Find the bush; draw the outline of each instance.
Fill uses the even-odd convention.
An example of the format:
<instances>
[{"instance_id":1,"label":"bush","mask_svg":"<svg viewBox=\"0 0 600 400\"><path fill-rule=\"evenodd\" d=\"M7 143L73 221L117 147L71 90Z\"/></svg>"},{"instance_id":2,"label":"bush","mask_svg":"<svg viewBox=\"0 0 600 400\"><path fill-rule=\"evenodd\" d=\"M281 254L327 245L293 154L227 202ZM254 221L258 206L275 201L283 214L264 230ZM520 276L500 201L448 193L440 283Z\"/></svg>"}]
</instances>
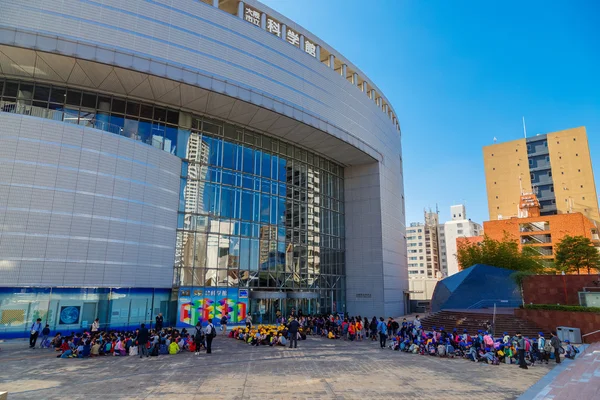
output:
<instances>
[{"instance_id":1,"label":"bush","mask_svg":"<svg viewBox=\"0 0 600 400\"><path fill-rule=\"evenodd\" d=\"M600 312L600 307L595 307L573 306L564 305L544 304L528 304L530 305L525 305L524 309L543 310L563 311L578 312Z\"/></svg>"}]
</instances>

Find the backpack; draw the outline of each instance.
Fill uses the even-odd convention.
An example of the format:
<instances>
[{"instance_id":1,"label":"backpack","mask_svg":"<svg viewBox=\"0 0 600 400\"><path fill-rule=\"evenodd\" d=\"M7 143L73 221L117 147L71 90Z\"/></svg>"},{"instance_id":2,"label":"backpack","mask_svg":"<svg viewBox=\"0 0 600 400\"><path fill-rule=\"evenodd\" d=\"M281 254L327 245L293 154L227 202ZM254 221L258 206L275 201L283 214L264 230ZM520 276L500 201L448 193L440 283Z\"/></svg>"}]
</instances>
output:
<instances>
[{"instance_id":1,"label":"backpack","mask_svg":"<svg viewBox=\"0 0 600 400\"><path fill-rule=\"evenodd\" d=\"M160 344L159 350L159 354L168 354L168 348L166 344Z\"/></svg>"},{"instance_id":2,"label":"backpack","mask_svg":"<svg viewBox=\"0 0 600 400\"><path fill-rule=\"evenodd\" d=\"M438 354L440 357L444 357L446 354L446 349L444 345L439 345L437 350Z\"/></svg>"},{"instance_id":3,"label":"backpack","mask_svg":"<svg viewBox=\"0 0 600 400\"><path fill-rule=\"evenodd\" d=\"M527 351L527 352L531 350L531 342L529 340L525 339L525 351Z\"/></svg>"},{"instance_id":4,"label":"backpack","mask_svg":"<svg viewBox=\"0 0 600 400\"><path fill-rule=\"evenodd\" d=\"M487 347L493 346L494 343L491 337L487 335L485 336L484 337L484 342Z\"/></svg>"},{"instance_id":5,"label":"backpack","mask_svg":"<svg viewBox=\"0 0 600 400\"><path fill-rule=\"evenodd\" d=\"M211 336L213 338L217 336L217 333L215 328L214 325L211 325L210 337Z\"/></svg>"},{"instance_id":6,"label":"backpack","mask_svg":"<svg viewBox=\"0 0 600 400\"><path fill-rule=\"evenodd\" d=\"M550 342L545 340L545 343L543 347L543 351L548 353L552 353L554 350Z\"/></svg>"}]
</instances>

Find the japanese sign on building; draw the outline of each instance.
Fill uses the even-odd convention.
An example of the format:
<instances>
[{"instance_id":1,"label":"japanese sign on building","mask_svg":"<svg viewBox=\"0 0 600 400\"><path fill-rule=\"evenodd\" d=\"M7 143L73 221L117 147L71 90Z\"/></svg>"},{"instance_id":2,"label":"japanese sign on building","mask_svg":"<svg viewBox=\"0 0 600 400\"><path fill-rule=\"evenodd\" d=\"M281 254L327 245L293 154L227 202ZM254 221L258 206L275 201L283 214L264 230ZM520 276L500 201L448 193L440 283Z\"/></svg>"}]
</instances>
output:
<instances>
[{"instance_id":1,"label":"japanese sign on building","mask_svg":"<svg viewBox=\"0 0 600 400\"><path fill-rule=\"evenodd\" d=\"M268 32L278 37L282 38L290 44L302 50L313 57L317 58L317 51L318 47L317 44L308 39L305 38L303 43L301 43L301 34L298 32L288 27L285 30L283 24L272 17L265 14L266 19L266 23L264 27ZM243 19L248 22L256 26L261 27L261 18L262 14L261 11L245 5Z\"/></svg>"},{"instance_id":2,"label":"japanese sign on building","mask_svg":"<svg viewBox=\"0 0 600 400\"><path fill-rule=\"evenodd\" d=\"M266 30L271 33L279 37L281 37L281 23L278 22L270 17L267 17L266 26Z\"/></svg>"},{"instance_id":3,"label":"japanese sign on building","mask_svg":"<svg viewBox=\"0 0 600 400\"><path fill-rule=\"evenodd\" d=\"M316 45L307 39L305 39L304 44L305 48L305 52L314 57L316 57Z\"/></svg>"},{"instance_id":4,"label":"japanese sign on building","mask_svg":"<svg viewBox=\"0 0 600 400\"><path fill-rule=\"evenodd\" d=\"M244 17L245 20L257 26L260 26L261 22L261 15L259 11L252 8L246 6L245 8Z\"/></svg>"},{"instance_id":5,"label":"japanese sign on building","mask_svg":"<svg viewBox=\"0 0 600 400\"><path fill-rule=\"evenodd\" d=\"M286 41L291 44L297 47L300 47L300 34L296 32L288 27L286 31Z\"/></svg>"}]
</instances>

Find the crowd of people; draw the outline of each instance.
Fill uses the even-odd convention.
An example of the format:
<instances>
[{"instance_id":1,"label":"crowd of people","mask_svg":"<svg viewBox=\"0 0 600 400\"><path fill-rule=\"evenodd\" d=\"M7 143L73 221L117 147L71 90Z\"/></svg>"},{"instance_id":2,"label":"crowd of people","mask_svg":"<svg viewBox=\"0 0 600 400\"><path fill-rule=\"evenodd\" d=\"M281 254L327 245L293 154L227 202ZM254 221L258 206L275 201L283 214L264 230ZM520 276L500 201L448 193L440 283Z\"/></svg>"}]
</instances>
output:
<instances>
[{"instance_id":1,"label":"crowd of people","mask_svg":"<svg viewBox=\"0 0 600 400\"><path fill-rule=\"evenodd\" d=\"M277 324L253 326L251 315L246 318L245 325L227 330L226 321L220 321L223 334L251 345L286 346L296 348L299 340L305 340L310 335L330 339L340 339L350 341L379 341L380 348L415 354L452 358L461 357L472 361L497 365L501 363L516 364L523 368L540 363L548 363L551 358L560 364L561 354L568 358L574 358L579 350L566 339L564 348L554 331L549 339L541 332L534 338L525 337L518 332L513 336L506 332L496 338L490 331L482 330L472 334L466 330L459 332L457 328L448 331L441 327L429 330L423 329L419 316L409 322L405 317L399 322L392 318L373 318L330 316L305 316L292 310L288 318L280 317ZM43 328L39 319L31 327L30 347L35 348L38 335L42 334L42 347L56 349L59 358L78 358L108 356L131 356L148 357L163 354L177 354L186 350L198 356L202 350L211 355L213 338L218 335L211 318L207 320L207 325L203 328L200 322L189 331L185 329L164 328L161 315L154 329L149 329L143 324L135 331L100 331L99 320L93 322L90 332L74 333L64 336L58 333L50 340L48 324Z\"/></svg>"},{"instance_id":2,"label":"crowd of people","mask_svg":"<svg viewBox=\"0 0 600 400\"><path fill-rule=\"evenodd\" d=\"M315 335L330 339L341 339L351 341L360 341L364 340L379 341L380 347L415 354L454 358L461 357L472 361L497 365L501 363L516 364L523 368L540 363L548 363L551 358L559 364L562 353L568 358L574 358L579 350L566 339L564 348L554 331L548 339L542 331L534 338L525 337L518 332L512 336L507 332L496 338L490 331L480 330L472 335L466 329L459 333L457 327L448 332L442 327L427 330L423 329L419 316L409 322L405 317L399 322L390 317L387 321L382 317L369 319L360 316L344 318L332 315L326 316L309 316L295 315L293 311L288 319L279 319L278 324L252 326L251 316L247 319L245 327L236 327L229 333L229 337L241 340L251 345L285 346L291 339L306 339L307 335ZM485 329L490 329L492 325L488 323ZM294 323L293 331L289 326Z\"/></svg>"},{"instance_id":3,"label":"crowd of people","mask_svg":"<svg viewBox=\"0 0 600 400\"><path fill-rule=\"evenodd\" d=\"M212 353L212 342L217 333L216 329L210 318L206 327L202 327L199 322L190 332L186 329L163 328L161 324L153 329L148 329L145 324L141 324L140 328L132 331L100 331L97 319L89 332L78 333L72 332L69 336L58 333L51 339L43 338L41 348L51 348L58 352L57 358L81 358L107 356L130 356L149 357L164 354L174 355L186 351L193 352L196 356L205 351L207 355ZM35 340L31 348L35 348Z\"/></svg>"}]
</instances>

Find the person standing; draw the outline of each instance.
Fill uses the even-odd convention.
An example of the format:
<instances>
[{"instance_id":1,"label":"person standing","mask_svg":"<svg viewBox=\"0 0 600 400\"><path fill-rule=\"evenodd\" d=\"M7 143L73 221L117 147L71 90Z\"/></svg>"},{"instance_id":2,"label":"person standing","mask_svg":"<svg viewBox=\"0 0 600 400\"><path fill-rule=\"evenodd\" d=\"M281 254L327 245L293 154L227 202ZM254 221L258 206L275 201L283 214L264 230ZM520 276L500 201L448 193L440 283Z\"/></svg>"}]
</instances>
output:
<instances>
[{"instance_id":1,"label":"person standing","mask_svg":"<svg viewBox=\"0 0 600 400\"><path fill-rule=\"evenodd\" d=\"M32 323L30 331L30 346L28 346L32 349L35 348L36 343L39 335L42 330L41 318L37 318L37 320L33 323Z\"/></svg>"},{"instance_id":2,"label":"person standing","mask_svg":"<svg viewBox=\"0 0 600 400\"><path fill-rule=\"evenodd\" d=\"M250 314L248 314L245 320L246 327L247 329L251 329L252 325L252 318Z\"/></svg>"},{"instance_id":3,"label":"person standing","mask_svg":"<svg viewBox=\"0 0 600 400\"><path fill-rule=\"evenodd\" d=\"M149 357L147 346L148 341L149 337L149 332L144 323L142 323L140 328L138 332L137 340L138 344L138 353L140 358L142 358L144 354L147 357Z\"/></svg>"},{"instance_id":4,"label":"person standing","mask_svg":"<svg viewBox=\"0 0 600 400\"><path fill-rule=\"evenodd\" d=\"M42 338L40 347L42 348L49 347L49 342L46 343L47 340L50 334L50 329L48 324L45 324L45 326L43 330L42 331Z\"/></svg>"},{"instance_id":5,"label":"person standing","mask_svg":"<svg viewBox=\"0 0 600 400\"><path fill-rule=\"evenodd\" d=\"M416 316L413 322L414 327L418 330L420 330L422 326L421 323L421 321L419 315L416 315Z\"/></svg>"},{"instance_id":6,"label":"person standing","mask_svg":"<svg viewBox=\"0 0 600 400\"><path fill-rule=\"evenodd\" d=\"M195 347L195 355L199 355L200 349L204 344L204 336L202 327L200 321L198 321L195 327L194 341Z\"/></svg>"},{"instance_id":7,"label":"person standing","mask_svg":"<svg viewBox=\"0 0 600 400\"><path fill-rule=\"evenodd\" d=\"M297 341L299 329L300 325L297 319L297 317L293 317L292 321L289 323L288 328L288 332L290 336L290 343L289 347L292 348L292 346L297 349Z\"/></svg>"},{"instance_id":8,"label":"person standing","mask_svg":"<svg viewBox=\"0 0 600 400\"><path fill-rule=\"evenodd\" d=\"M525 359L525 355L526 347L525 338L521 335L520 331L516 333L517 339L518 352L519 364L519 368L526 369L528 369Z\"/></svg>"},{"instance_id":9,"label":"person standing","mask_svg":"<svg viewBox=\"0 0 600 400\"><path fill-rule=\"evenodd\" d=\"M159 332L163 329L163 325L164 319L162 313L160 313L156 316L155 320L156 320L155 325L155 329L158 333Z\"/></svg>"},{"instance_id":10,"label":"person standing","mask_svg":"<svg viewBox=\"0 0 600 400\"><path fill-rule=\"evenodd\" d=\"M93 333L94 333L98 332L100 325L99 318L96 318L92 324L91 331Z\"/></svg>"},{"instance_id":11,"label":"person standing","mask_svg":"<svg viewBox=\"0 0 600 400\"><path fill-rule=\"evenodd\" d=\"M228 317L228 313L226 310L220 321L222 332L223 330L223 335L227 335L227 329Z\"/></svg>"},{"instance_id":12,"label":"person standing","mask_svg":"<svg viewBox=\"0 0 600 400\"><path fill-rule=\"evenodd\" d=\"M212 344L214 337L216 337L216 330L212 322L212 318L207 319L208 324L205 329L206 345L207 354L211 354Z\"/></svg>"},{"instance_id":13,"label":"person standing","mask_svg":"<svg viewBox=\"0 0 600 400\"><path fill-rule=\"evenodd\" d=\"M548 364L550 353L552 349L550 343L551 342L547 342L542 332L541 331L538 335L538 349L540 356L540 362L544 362Z\"/></svg>"},{"instance_id":14,"label":"person standing","mask_svg":"<svg viewBox=\"0 0 600 400\"><path fill-rule=\"evenodd\" d=\"M560 352L561 342L558 337L557 338L556 332L551 332L551 339L550 343L554 350L555 359L557 364L561 362L560 357Z\"/></svg>"},{"instance_id":15,"label":"person standing","mask_svg":"<svg viewBox=\"0 0 600 400\"><path fill-rule=\"evenodd\" d=\"M385 348L387 337L387 326L385 322L383 317L380 317L380 320L377 327L377 330L379 334L380 342L380 346L382 349Z\"/></svg>"}]
</instances>

